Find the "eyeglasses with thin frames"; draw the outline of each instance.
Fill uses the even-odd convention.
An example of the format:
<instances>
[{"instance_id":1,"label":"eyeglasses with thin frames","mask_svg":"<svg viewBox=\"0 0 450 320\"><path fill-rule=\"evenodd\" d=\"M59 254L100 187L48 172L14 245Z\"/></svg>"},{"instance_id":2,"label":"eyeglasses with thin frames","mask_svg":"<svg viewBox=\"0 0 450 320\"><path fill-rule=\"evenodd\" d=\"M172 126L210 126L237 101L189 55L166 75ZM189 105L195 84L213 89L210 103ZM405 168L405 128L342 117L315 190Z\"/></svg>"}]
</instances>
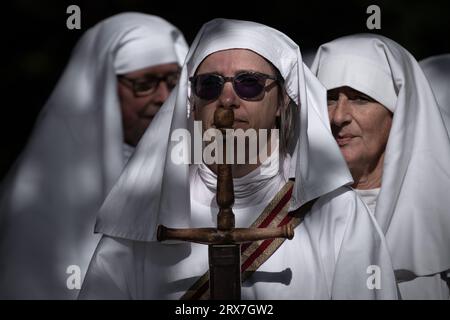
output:
<instances>
[{"instance_id":1,"label":"eyeglasses with thin frames","mask_svg":"<svg viewBox=\"0 0 450 320\"><path fill-rule=\"evenodd\" d=\"M162 81L165 82L170 92L175 87L178 82L180 75L180 71L168 73L162 76L156 76L150 75L143 78L136 79L132 79L127 77L123 75L118 76L119 81L125 85L133 91L135 97L142 97L150 95L156 91Z\"/></svg>"}]
</instances>

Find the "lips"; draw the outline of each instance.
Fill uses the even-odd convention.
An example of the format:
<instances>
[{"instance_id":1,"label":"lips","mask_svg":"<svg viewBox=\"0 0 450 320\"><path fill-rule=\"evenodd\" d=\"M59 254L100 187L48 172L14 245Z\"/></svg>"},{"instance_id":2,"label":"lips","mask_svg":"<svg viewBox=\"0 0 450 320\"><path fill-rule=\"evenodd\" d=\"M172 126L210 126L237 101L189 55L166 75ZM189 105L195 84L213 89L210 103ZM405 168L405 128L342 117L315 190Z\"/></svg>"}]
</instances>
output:
<instances>
[{"instance_id":1,"label":"lips","mask_svg":"<svg viewBox=\"0 0 450 320\"><path fill-rule=\"evenodd\" d=\"M234 129L239 128L243 128L247 126L248 125L248 121L247 121L240 119L235 119L234 124L233 122L233 127Z\"/></svg>"},{"instance_id":2,"label":"lips","mask_svg":"<svg viewBox=\"0 0 450 320\"><path fill-rule=\"evenodd\" d=\"M339 135L336 137L336 141L340 147L346 145L351 142L353 138L355 138L356 137L350 134L345 134L343 135Z\"/></svg>"}]
</instances>

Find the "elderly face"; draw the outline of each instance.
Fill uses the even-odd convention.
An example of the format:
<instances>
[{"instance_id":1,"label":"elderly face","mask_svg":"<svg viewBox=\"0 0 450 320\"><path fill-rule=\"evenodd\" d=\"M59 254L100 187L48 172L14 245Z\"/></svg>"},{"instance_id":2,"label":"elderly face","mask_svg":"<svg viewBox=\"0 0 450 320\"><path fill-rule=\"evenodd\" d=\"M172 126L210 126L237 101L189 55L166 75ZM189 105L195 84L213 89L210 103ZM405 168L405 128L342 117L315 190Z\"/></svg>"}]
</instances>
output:
<instances>
[{"instance_id":1,"label":"elderly face","mask_svg":"<svg viewBox=\"0 0 450 320\"><path fill-rule=\"evenodd\" d=\"M254 101L250 101L240 98L234 90L231 82L226 82L220 95L216 99L210 100L206 100L196 97L194 102L195 108L194 114L196 120L201 121L204 129L212 128L214 112L218 107L232 108L234 112L235 121L233 126L234 130L240 128L244 130L251 128L256 130L276 128L276 118L279 114L279 108L278 89L277 85L270 85L277 82L271 79L266 79L264 82L266 87L265 92ZM275 77L275 70L266 60L257 54L249 50L239 49L233 49L216 52L210 55L201 63L197 70L196 75L213 73L227 77L232 77L242 72L256 72Z\"/></svg>"},{"instance_id":2,"label":"elderly face","mask_svg":"<svg viewBox=\"0 0 450 320\"><path fill-rule=\"evenodd\" d=\"M169 63L150 67L118 76L118 92L121 108L124 137L125 142L133 146L136 146L143 134L162 105L168 97L175 84L178 80L179 68L178 64L174 63ZM164 78L161 82L157 80Z\"/></svg>"},{"instance_id":3,"label":"elderly face","mask_svg":"<svg viewBox=\"0 0 450 320\"><path fill-rule=\"evenodd\" d=\"M328 110L333 134L348 165L353 174L357 169L361 172L368 173L376 167L383 156L388 139L392 121L392 115L390 111L382 105L366 95L349 87L341 87L328 91Z\"/></svg>"}]
</instances>

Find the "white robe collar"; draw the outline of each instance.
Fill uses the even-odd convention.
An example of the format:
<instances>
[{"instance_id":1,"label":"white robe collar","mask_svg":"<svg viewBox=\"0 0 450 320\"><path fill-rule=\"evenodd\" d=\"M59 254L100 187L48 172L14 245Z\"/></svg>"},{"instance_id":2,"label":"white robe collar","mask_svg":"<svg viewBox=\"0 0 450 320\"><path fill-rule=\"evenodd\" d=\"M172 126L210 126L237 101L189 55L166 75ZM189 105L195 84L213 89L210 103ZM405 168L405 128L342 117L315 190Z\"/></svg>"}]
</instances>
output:
<instances>
[{"instance_id":1,"label":"white robe collar","mask_svg":"<svg viewBox=\"0 0 450 320\"><path fill-rule=\"evenodd\" d=\"M280 184L286 183L288 179L288 170L290 163L290 155L286 156L281 167L279 161L279 151L278 146L267 159L258 167L243 177L233 179L235 202L233 208L238 208L248 206L253 206L261 202L262 198L268 193L278 192ZM197 173L198 177L215 199L217 184L217 175L213 172L204 164L197 165ZM211 204L215 206L215 200L212 203L209 196L205 198L202 193L191 190L194 194L194 198L198 199L203 198L202 202L209 205Z\"/></svg>"}]
</instances>

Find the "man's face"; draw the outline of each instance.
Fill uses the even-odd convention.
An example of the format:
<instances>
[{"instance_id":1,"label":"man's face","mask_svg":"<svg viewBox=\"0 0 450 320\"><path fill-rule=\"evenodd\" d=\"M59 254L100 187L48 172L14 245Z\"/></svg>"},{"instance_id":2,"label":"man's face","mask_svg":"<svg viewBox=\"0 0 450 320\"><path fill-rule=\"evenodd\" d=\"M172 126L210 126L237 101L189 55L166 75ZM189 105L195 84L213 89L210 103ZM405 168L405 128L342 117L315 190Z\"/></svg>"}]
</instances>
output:
<instances>
[{"instance_id":1,"label":"man's face","mask_svg":"<svg viewBox=\"0 0 450 320\"><path fill-rule=\"evenodd\" d=\"M121 108L124 137L125 142L133 146L136 146L143 134L162 105L168 97L173 87L173 83L178 80L179 67L177 63L170 63L150 67L118 76L118 92ZM163 78L167 76L166 80L158 81L158 78Z\"/></svg>"},{"instance_id":2,"label":"man's face","mask_svg":"<svg viewBox=\"0 0 450 320\"><path fill-rule=\"evenodd\" d=\"M392 115L390 111L382 105L366 95L349 87L341 87L328 91L328 110L333 134L350 169L359 168L374 168L377 164L380 158L384 153L388 139L392 121Z\"/></svg>"},{"instance_id":3,"label":"man's face","mask_svg":"<svg viewBox=\"0 0 450 320\"><path fill-rule=\"evenodd\" d=\"M226 82L221 93L217 99L211 100L204 100L195 96L194 104L195 108L194 115L196 120L201 121L205 130L212 127L216 108L220 107L231 108L234 112L235 121L232 129L240 128L244 130L252 128L257 131L260 129L271 129L276 127L276 116L279 115L278 87L269 85L276 81L268 79L264 81L267 88L258 100L254 101L248 101L240 98L234 90L232 82ZM241 49L232 49L228 50L216 52L208 56L200 65L197 70L196 75L211 73L218 74L227 77L233 77L238 74L245 71L256 72L272 76L275 76L274 68L263 58L257 54L249 50Z\"/></svg>"}]
</instances>

